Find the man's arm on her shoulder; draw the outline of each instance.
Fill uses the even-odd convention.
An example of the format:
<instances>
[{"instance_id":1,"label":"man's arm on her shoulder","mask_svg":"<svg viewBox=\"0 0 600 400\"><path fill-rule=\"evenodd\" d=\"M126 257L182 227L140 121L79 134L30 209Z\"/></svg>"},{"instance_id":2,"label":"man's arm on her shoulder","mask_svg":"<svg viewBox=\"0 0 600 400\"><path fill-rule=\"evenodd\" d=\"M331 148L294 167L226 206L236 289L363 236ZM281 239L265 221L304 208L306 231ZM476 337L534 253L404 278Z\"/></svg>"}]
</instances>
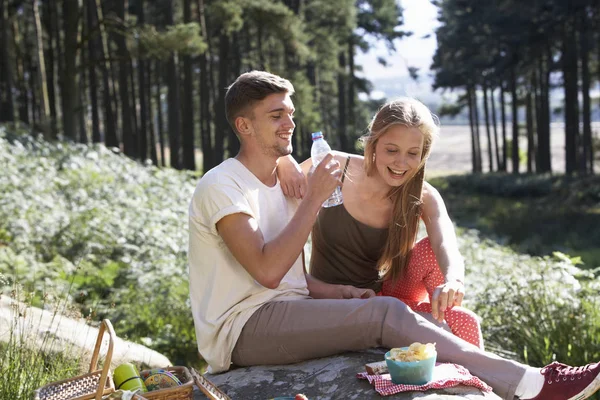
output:
<instances>
[{"instance_id":1,"label":"man's arm on her shoulder","mask_svg":"<svg viewBox=\"0 0 600 400\"><path fill-rule=\"evenodd\" d=\"M376 296L375 292L370 289L362 289L349 285L339 285L326 283L317 279L309 274L305 274L308 286L310 297L317 299L340 299L363 298L368 298Z\"/></svg>"}]
</instances>

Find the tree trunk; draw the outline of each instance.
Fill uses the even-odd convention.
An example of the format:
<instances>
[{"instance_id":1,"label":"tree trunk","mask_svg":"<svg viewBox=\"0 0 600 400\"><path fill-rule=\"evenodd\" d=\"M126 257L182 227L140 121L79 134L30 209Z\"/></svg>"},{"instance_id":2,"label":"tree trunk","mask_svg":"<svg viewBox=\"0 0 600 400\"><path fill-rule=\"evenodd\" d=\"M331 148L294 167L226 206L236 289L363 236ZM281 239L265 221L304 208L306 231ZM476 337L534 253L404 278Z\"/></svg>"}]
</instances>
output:
<instances>
[{"instance_id":1,"label":"tree trunk","mask_svg":"<svg viewBox=\"0 0 600 400\"><path fill-rule=\"evenodd\" d=\"M517 79L516 74L514 67L510 71L511 75L510 80L510 86L512 101L512 147L511 151L512 165L512 170L513 174L519 174L519 136L518 113Z\"/></svg>"},{"instance_id":2,"label":"tree trunk","mask_svg":"<svg viewBox=\"0 0 600 400\"><path fill-rule=\"evenodd\" d=\"M134 110L130 101L129 79L130 73L129 69L130 57L126 44L125 33L112 33L112 37L117 47L117 52L119 59L119 80L119 91L121 118L123 150L125 154L133 158L138 158L138 139L133 124ZM127 0L118 0L114 2L116 14L121 21L122 25L122 29L125 29L126 13L126 6Z\"/></svg>"},{"instance_id":3,"label":"tree trunk","mask_svg":"<svg viewBox=\"0 0 600 400\"><path fill-rule=\"evenodd\" d=\"M168 113L169 145L170 155L169 159L171 168L181 169L181 141L180 98L180 85L178 71L178 63L177 54L171 54L167 60L166 75L168 90L167 100L168 104Z\"/></svg>"},{"instance_id":4,"label":"tree trunk","mask_svg":"<svg viewBox=\"0 0 600 400\"><path fill-rule=\"evenodd\" d=\"M547 47L547 54L540 57L538 64L538 74L539 97L537 110L539 115L537 119L538 123L537 127L538 137L537 160L538 172L542 173L547 172L551 172L550 124L550 102L549 98L550 74L550 66L551 58L550 49Z\"/></svg>"},{"instance_id":5,"label":"tree trunk","mask_svg":"<svg viewBox=\"0 0 600 400\"><path fill-rule=\"evenodd\" d=\"M158 159L156 137L156 132L155 127L153 110L152 103L152 91L153 81L152 68L152 64L149 60L147 64L147 73L145 77L145 81L142 85L146 88L145 90L147 95L146 100L147 107L148 129L147 136L149 140L149 146L150 158L154 166L159 166Z\"/></svg>"},{"instance_id":6,"label":"tree trunk","mask_svg":"<svg viewBox=\"0 0 600 400\"><path fill-rule=\"evenodd\" d=\"M27 92L25 76L25 72L26 68L24 59L25 55L23 51L19 51L18 43L22 43L20 36L19 28L17 18L14 18L12 24L12 34L16 68L15 67L16 83L15 85L18 90L17 102L18 106L18 116L19 120L29 124L29 117L28 110L29 108Z\"/></svg>"},{"instance_id":7,"label":"tree trunk","mask_svg":"<svg viewBox=\"0 0 600 400\"><path fill-rule=\"evenodd\" d=\"M10 41L9 37L10 33L8 27L9 16L7 4L8 0L0 0L0 19L2 22L0 29L0 122L10 122L14 121L13 74L13 70L11 61L13 58L10 51Z\"/></svg>"},{"instance_id":8,"label":"tree trunk","mask_svg":"<svg viewBox=\"0 0 600 400\"><path fill-rule=\"evenodd\" d=\"M88 118L87 113L88 108L86 98L86 78L85 69L82 68L79 80L79 86L77 89L77 93L79 97L79 103L80 111L78 114L78 118L79 142L84 144L88 143L87 125L86 122ZM85 65L89 62L84 45L80 49L79 65L81 66ZM85 33L84 31L80 31L79 37L83 37ZM82 19L81 27L83 28L85 24ZM82 13L82 18L86 17Z\"/></svg>"},{"instance_id":9,"label":"tree trunk","mask_svg":"<svg viewBox=\"0 0 600 400\"><path fill-rule=\"evenodd\" d=\"M480 173L483 171L482 166L482 160L480 140L479 127L478 107L477 102L476 86L474 85L469 87L469 94L468 94L470 110L470 116L472 127L472 153L474 160L473 162L474 166L474 173Z\"/></svg>"},{"instance_id":10,"label":"tree trunk","mask_svg":"<svg viewBox=\"0 0 600 400\"><path fill-rule=\"evenodd\" d=\"M493 134L495 151L497 171L502 170L502 163L500 155L500 151L498 139L497 124L496 110L495 99L495 91L493 87L490 92L491 102L491 110L492 118Z\"/></svg>"},{"instance_id":11,"label":"tree trunk","mask_svg":"<svg viewBox=\"0 0 600 400\"><path fill-rule=\"evenodd\" d=\"M161 164L164 168L166 165L165 145L164 136L164 131L163 110L161 96L161 88L162 84L163 72L161 66L161 62L157 60L155 63L155 74L156 84L155 99L157 110L157 129L159 142L160 152Z\"/></svg>"},{"instance_id":12,"label":"tree trunk","mask_svg":"<svg viewBox=\"0 0 600 400\"><path fill-rule=\"evenodd\" d=\"M355 72L355 49L354 36L350 35L348 43L348 80L347 84L348 90L348 126L350 130L350 135L351 139L355 138L357 133L355 116L356 112L355 99L356 101L355 79L356 81ZM354 148L351 144L350 152L353 152Z\"/></svg>"},{"instance_id":13,"label":"tree trunk","mask_svg":"<svg viewBox=\"0 0 600 400\"><path fill-rule=\"evenodd\" d=\"M317 77L317 69L316 65L314 61L308 61L306 67L306 75L311 87L313 88L313 103L319 105L321 104L321 100L320 91L319 85ZM300 159L304 160L310 157L310 151L312 139L308 132L301 137L302 146L304 153L299 155Z\"/></svg>"},{"instance_id":14,"label":"tree trunk","mask_svg":"<svg viewBox=\"0 0 600 400\"><path fill-rule=\"evenodd\" d=\"M579 167L580 172L584 174L592 174L594 161L593 156L593 148L591 122L590 80L589 61L589 54L590 50L588 34L589 35L588 23L586 19L587 13L581 16L581 31L579 35L580 39L581 69L582 78L581 83L583 114L583 132L582 145L583 149Z\"/></svg>"},{"instance_id":15,"label":"tree trunk","mask_svg":"<svg viewBox=\"0 0 600 400\"><path fill-rule=\"evenodd\" d=\"M200 80L199 84L200 108L200 120L201 142L203 158L202 172L206 172L215 166L213 159L213 149L211 127L211 117L210 108L211 92L209 86L209 81L211 78L211 71L209 70L210 62L208 62L211 53L210 42L208 39L208 33L206 25L204 5L204 0L198 0L197 4L199 21L203 37L206 41L208 45L207 50L199 56Z\"/></svg>"},{"instance_id":16,"label":"tree trunk","mask_svg":"<svg viewBox=\"0 0 600 400\"><path fill-rule=\"evenodd\" d=\"M110 74L111 68L109 59L108 42L104 26L103 11L99 0L88 0L90 11L96 10L92 14L94 21L98 26L100 34L94 42L97 49L96 53L102 61L99 65L102 73L103 87L102 99L103 105L104 122L103 124L105 145L108 147L119 147L117 135L115 108L113 108L114 90L112 83L112 75Z\"/></svg>"},{"instance_id":17,"label":"tree trunk","mask_svg":"<svg viewBox=\"0 0 600 400\"><path fill-rule=\"evenodd\" d=\"M347 127L348 119L347 121L346 86L346 57L345 51L340 51L338 55L338 70L337 75L338 97L338 126L337 132L341 151L350 152L353 150L348 148L347 131ZM332 142L331 138L327 139Z\"/></svg>"},{"instance_id":18,"label":"tree trunk","mask_svg":"<svg viewBox=\"0 0 600 400\"><path fill-rule=\"evenodd\" d=\"M489 171L492 172L494 171L493 149L493 145L491 137L490 124L489 117L488 94L488 89L485 83L482 88L483 88L484 102L484 111L486 130L487 141L488 149Z\"/></svg>"},{"instance_id":19,"label":"tree trunk","mask_svg":"<svg viewBox=\"0 0 600 400\"><path fill-rule=\"evenodd\" d=\"M56 99L56 75L55 70L56 62L60 62L61 57L55 54L59 54L60 42L58 27L59 26L58 19L57 2L45 2L46 11L44 14L44 19L46 24L48 37L47 66L47 81L50 113L51 117L50 123L51 137L56 140L58 133L58 107Z\"/></svg>"},{"instance_id":20,"label":"tree trunk","mask_svg":"<svg viewBox=\"0 0 600 400\"><path fill-rule=\"evenodd\" d=\"M36 34L37 52L38 76L40 93L41 111L40 127L43 131L45 137L50 139L50 113L48 96L47 81L44 52L42 26L39 12L38 3L37 1L33 1L33 12Z\"/></svg>"},{"instance_id":21,"label":"tree trunk","mask_svg":"<svg viewBox=\"0 0 600 400\"><path fill-rule=\"evenodd\" d=\"M237 77L241 71L241 62L242 52L239 46L240 40L237 40L236 33L233 33L230 43L230 49L228 52L228 56L227 63L229 67L227 73L229 77L233 76ZM240 149L240 142L237 136L227 123L225 124L227 135L226 139L227 143L227 151L228 157L232 157L238 153Z\"/></svg>"},{"instance_id":22,"label":"tree trunk","mask_svg":"<svg viewBox=\"0 0 600 400\"><path fill-rule=\"evenodd\" d=\"M215 137L215 145L214 160L216 164L220 164L224 158L224 141L228 134L228 127L226 119L224 99L225 93L225 88L228 84L228 67L229 39L226 34L222 32L219 39L219 88L217 96L217 100L214 105L215 111L215 124L216 128Z\"/></svg>"},{"instance_id":23,"label":"tree trunk","mask_svg":"<svg viewBox=\"0 0 600 400\"><path fill-rule=\"evenodd\" d=\"M92 127L92 143L101 143L99 110L97 81L96 68L98 61L95 42L92 37L98 34L94 21L95 5L88 1L86 4L87 28L88 36L88 70L89 92L91 105Z\"/></svg>"},{"instance_id":24,"label":"tree trunk","mask_svg":"<svg viewBox=\"0 0 600 400\"><path fill-rule=\"evenodd\" d=\"M470 86L468 86L467 91L468 109L470 130L471 134L471 146L472 172L475 173L479 172L478 169L477 159L476 144L476 133L475 128L474 113L472 97L472 90Z\"/></svg>"},{"instance_id":25,"label":"tree trunk","mask_svg":"<svg viewBox=\"0 0 600 400\"><path fill-rule=\"evenodd\" d=\"M565 96L564 100L565 120L565 141L566 163L566 175L572 175L577 169L578 163L579 123L578 88L578 74L577 43L575 37L575 27L567 22L564 25L564 32L562 44L562 66L564 82L564 88Z\"/></svg>"},{"instance_id":26,"label":"tree trunk","mask_svg":"<svg viewBox=\"0 0 600 400\"><path fill-rule=\"evenodd\" d=\"M79 135L77 124L81 110L79 101L78 86L78 73L76 63L78 48L79 5L78 0L63 0L63 10L64 48L64 67L61 82L62 118L64 135L73 140L78 140Z\"/></svg>"},{"instance_id":27,"label":"tree trunk","mask_svg":"<svg viewBox=\"0 0 600 400\"><path fill-rule=\"evenodd\" d=\"M478 103L477 92L476 86L474 86L472 91L473 95L473 109L475 133L475 143L477 162L478 169L477 172L483 173L481 146L480 124L479 115Z\"/></svg>"},{"instance_id":28,"label":"tree trunk","mask_svg":"<svg viewBox=\"0 0 600 400\"><path fill-rule=\"evenodd\" d=\"M262 25L258 25L257 28L257 32L256 36L257 40L257 49L259 61L259 65L261 70L265 70L266 69L264 52L263 47L263 32Z\"/></svg>"},{"instance_id":29,"label":"tree trunk","mask_svg":"<svg viewBox=\"0 0 600 400\"><path fill-rule=\"evenodd\" d=\"M536 172L541 173L541 148L540 141L542 134L544 121L543 123L542 90L541 66L542 60L542 55L536 59L537 68L531 73L532 78L531 79L533 87L532 99L533 103L533 109L535 112L535 126L534 135L536 139L535 168Z\"/></svg>"},{"instance_id":30,"label":"tree trunk","mask_svg":"<svg viewBox=\"0 0 600 400\"><path fill-rule=\"evenodd\" d=\"M88 108L85 96L86 90L85 84L86 82L86 75L84 70L81 70L80 85L78 89L80 111L78 115L79 131L79 142L85 144L89 143L87 129L87 124L86 122L88 118L87 113ZM84 52L85 52L83 48L81 50L82 57L80 63L82 64L86 63L83 57Z\"/></svg>"},{"instance_id":31,"label":"tree trunk","mask_svg":"<svg viewBox=\"0 0 600 400\"><path fill-rule=\"evenodd\" d=\"M196 169L195 160L195 142L194 138L195 134L194 115L193 77L192 66L192 60L188 54L183 57L183 76L184 74L182 120L183 124L182 131L183 163L183 168L194 171ZM191 0L183 0L183 17L184 23L191 23Z\"/></svg>"},{"instance_id":32,"label":"tree trunk","mask_svg":"<svg viewBox=\"0 0 600 400\"><path fill-rule=\"evenodd\" d=\"M130 99L132 110L131 118L132 124L132 128L134 133L136 150L136 157L140 160L140 143L141 141L139 133L138 120L139 119L138 112L138 107L136 81L134 69L138 69L139 65L138 64L134 65L134 61L130 53L127 61L129 74L128 82L129 80L129 87Z\"/></svg>"},{"instance_id":33,"label":"tree trunk","mask_svg":"<svg viewBox=\"0 0 600 400\"><path fill-rule=\"evenodd\" d=\"M148 135L153 136L152 130L148 128L148 120L152 121L148 117L148 102L149 96L148 96L150 80L146 78L147 72L147 62L144 58L144 53L138 57L138 90L139 98L140 120L140 128L138 132L139 140L139 156L142 161L145 161L148 157ZM137 0L137 10L138 26L142 27L145 23L144 6L144 0ZM156 165L154 157L156 156L156 149L150 151L154 153L151 157L153 161L154 165Z\"/></svg>"},{"instance_id":34,"label":"tree trunk","mask_svg":"<svg viewBox=\"0 0 600 400\"><path fill-rule=\"evenodd\" d=\"M25 39L26 45L25 44L24 65L24 72L27 71L27 77L25 86L26 90L25 94L28 98L30 106L28 110L30 112L29 119L36 130L38 128L39 118L37 95L38 92L36 82L37 72L36 63L33 59L35 52L30 44L30 40ZM29 20L24 23L29 24Z\"/></svg>"},{"instance_id":35,"label":"tree trunk","mask_svg":"<svg viewBox=\"0 0 600 400\"><path fill-rule=\"evenodd\" d=\"M533 129L533 108L531 90L528 90L526 96L526 119L527 141L527 172L532 174L533 170L533 166L535 162L535 146Z\"/></svg>"},{"instance_id":36,"label":"tree trunk","mask_svg":"<svg viewBox=\"0 0 600 400\"><path fill-rule=\"evenodd\" d=\"M168 120L169 134L170 166L176 169L181 169L181 118L180 113L181 109L180 94L180 86L178 62L178 57L177 53L171 53L167 61L166 76L168 91L167 99L168 101ZM173 25L173 6L172 4L167 7L166 23L168 26Z\"/></svg>"},{"instance_id":37,"label":"tree trunk","mask_svg":"<svg viewBox=\"0 0 600 400\"><path fill-rule=\"evenodd\" d=\"M507 172L507 157L508 153L507 144L506 119L506 114L505 109L506 105L505 96L504 81L500 87L501 91L500 96L501 108L502 130L502 171Z\"/></svg>"}]
</instances>

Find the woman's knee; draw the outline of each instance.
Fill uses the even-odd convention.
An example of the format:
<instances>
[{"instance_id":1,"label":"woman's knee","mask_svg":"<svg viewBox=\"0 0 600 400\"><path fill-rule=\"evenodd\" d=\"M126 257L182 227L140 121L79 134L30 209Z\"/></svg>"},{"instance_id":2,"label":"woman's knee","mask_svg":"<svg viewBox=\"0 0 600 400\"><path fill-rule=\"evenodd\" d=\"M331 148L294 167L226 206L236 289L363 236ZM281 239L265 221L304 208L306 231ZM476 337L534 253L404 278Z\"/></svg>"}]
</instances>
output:
<instances>
[{"instance_id":1,"label":"woman's knee","mask_svg":"<svg viewBox=\"0 0 600 400\"><path fill-rule=\"evenodd\" d=\"M409 265L416 266L420 268L424 268L427 270L439 270L436 256L431 245L430 239L428 237L424 237L415 244L411 252L411 257Z\"/></svg>"},{"instance_id":2,"label":"woman's knee","mask_svg":"<svg viewBox=\"0 0 600 400\"><path fill-rule=\"evenodd\" d=\"M474 323L478 325L480 324L481 319L476 313L469 309L460 306L456 306L452 308L452 311L456 313L457 315L458 316L464 320L472 321Z\"/></svg>"}]
</instances>

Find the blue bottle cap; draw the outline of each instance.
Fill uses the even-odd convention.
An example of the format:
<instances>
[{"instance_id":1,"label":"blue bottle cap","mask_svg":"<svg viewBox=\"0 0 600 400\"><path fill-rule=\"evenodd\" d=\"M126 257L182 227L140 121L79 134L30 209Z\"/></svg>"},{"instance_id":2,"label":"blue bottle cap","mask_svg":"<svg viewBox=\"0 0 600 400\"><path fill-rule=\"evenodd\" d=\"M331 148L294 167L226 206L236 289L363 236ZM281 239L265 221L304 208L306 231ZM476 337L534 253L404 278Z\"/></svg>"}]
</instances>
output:
<instances>
[{"instance_id":1,"label":"blue bottle cap","mask_svg":"<svg viewBox=\"0 0 600 400\"><path fill-rule=\"evenodd\" d=\"M317 131L317 132L312 133L312 139L313 141L318 139L323 138L323 135L321 131Z\"/></svg>"}]
</instances>

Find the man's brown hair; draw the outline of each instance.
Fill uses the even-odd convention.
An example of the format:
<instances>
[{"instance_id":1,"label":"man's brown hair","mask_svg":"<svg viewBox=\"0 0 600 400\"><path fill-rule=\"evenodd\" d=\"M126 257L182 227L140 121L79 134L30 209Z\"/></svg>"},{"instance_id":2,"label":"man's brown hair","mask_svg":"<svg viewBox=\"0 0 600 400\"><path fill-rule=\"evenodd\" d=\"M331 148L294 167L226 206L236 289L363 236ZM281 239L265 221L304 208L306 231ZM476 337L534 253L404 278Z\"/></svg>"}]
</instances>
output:
<instances>
[{"instance_id":1,"label":"man's brown hair","mask_svg":"<svg viewBox=\"0 0 600 400\"><path fill-rule=\"evenodd\" d=\"M280 93L289 93L291 96L294 92L294 88L290 81L265 71L252 71L243 74L238 77L235 82L228 87L225 97L226 117L230 125L236 134L239 134L236 129L235 124L235 119L251 110L254 104L264 99L271 94Z\"/></svg>"}]
</instances>

